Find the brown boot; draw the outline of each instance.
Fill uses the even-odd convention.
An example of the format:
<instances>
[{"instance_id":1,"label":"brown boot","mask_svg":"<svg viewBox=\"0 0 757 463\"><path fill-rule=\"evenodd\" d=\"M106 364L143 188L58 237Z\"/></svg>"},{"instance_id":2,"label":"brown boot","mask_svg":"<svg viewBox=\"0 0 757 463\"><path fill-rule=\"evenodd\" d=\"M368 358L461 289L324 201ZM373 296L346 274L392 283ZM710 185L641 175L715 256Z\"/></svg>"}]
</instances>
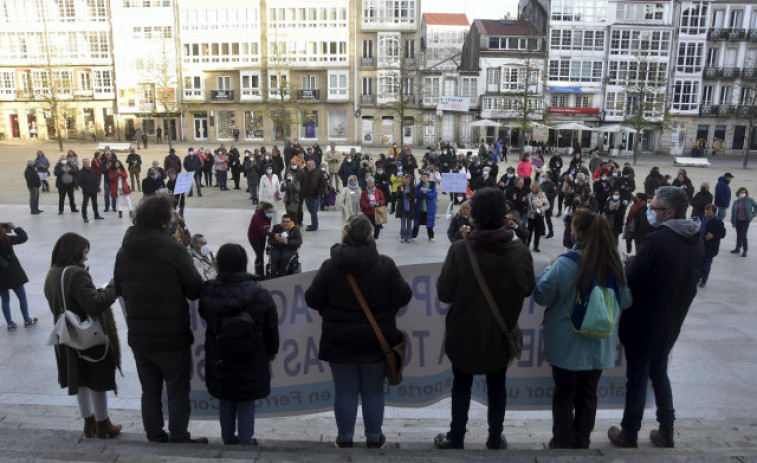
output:
<instances>
[{"instance_id":1,"label":"brown boot","mask_svg":"<svg viewBox=\"0 0 757 463\"><path fill-rule=\"evenodd\" d=\"M84 438L95 438L97 429L97 422L93 414L92 416L84 418Z\"/></svg>"},{"instance_id":2,"label":"brown boot","mask_svg":"<svg viewBox=\"0 0 757 463\"><path fill-rule=\"evenodd\" d=\"M105 420L97 422L97 426L96 437L98 438L105 439L114 437L120 433L122 429L122 425L118 424L112 424L109 418L106 418Z\"/></svg>"}]
</instances>

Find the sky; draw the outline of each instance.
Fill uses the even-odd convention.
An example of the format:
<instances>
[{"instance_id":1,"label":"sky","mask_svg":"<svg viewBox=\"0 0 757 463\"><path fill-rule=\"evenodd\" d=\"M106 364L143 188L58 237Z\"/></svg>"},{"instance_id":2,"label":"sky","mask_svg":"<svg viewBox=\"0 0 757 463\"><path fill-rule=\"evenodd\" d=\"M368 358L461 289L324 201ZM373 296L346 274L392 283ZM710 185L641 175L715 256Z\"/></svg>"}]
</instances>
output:
<instances>
[{"instance_id":1,"label":"sky","mask_svg":"<svg viewBox=\"0 0 757 463\"><path fill-rule=\"evenodd\" d=\"M425 0L421 2L422 13L428 12L443 13L460 13L465 12L470 22L476 19L499 19L505 16L508 10L513 17L517 16L517 10L518 0Z\"/></svg>"}]
</instances>

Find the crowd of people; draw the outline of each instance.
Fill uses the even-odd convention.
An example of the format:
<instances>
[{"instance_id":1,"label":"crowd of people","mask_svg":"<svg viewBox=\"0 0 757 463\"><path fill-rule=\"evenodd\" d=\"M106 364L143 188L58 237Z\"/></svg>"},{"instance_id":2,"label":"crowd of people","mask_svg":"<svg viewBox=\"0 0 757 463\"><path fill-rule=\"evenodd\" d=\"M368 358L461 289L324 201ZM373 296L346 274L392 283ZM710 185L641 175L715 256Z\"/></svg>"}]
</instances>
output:
<instances>
[{"instance_id":1,"label":"crowd of people","mask_svg":"<svg viewBox=\"0 0 757 463\"><path fill-rule=\"evenodd\" d=\"M78 213L72 191L82 189L82 216L86 223L89 202L98 220L97 195L103 191L106 211L127 209L133 222L122 239L110 285L96 289L85 265L91 243L76 233L65 233L55 245L44 291L55 319L68 310L101 323L110 342L81 352L64 345L55 345L59 384L78 400L86 438L118 436L122 426L110 422L106 393L116 388L115 371L120 368L120 347L111 304L121 296L142 394L143 427L149 442L205 443L188 433L192 335L188 301L196 301L207 326L205 345L207 390L220 401L219 420L224 444L258 445L254 435L255 401L270 394L270 362L274 362L279 348L277 304L257 280L284 275L303 241L303 205L311 216L305 231L318 231L318 211L332 205L342 211L343 239L331 248L305 293L306 303L323 318L318 359L329 363L335 387L336 446L353 447L357 406L361 403L368 448L384 447L384 351L358 301L363 297L390 345L402 339L395 318L413 295L390 256L379 254L376 243L391 214L398 218L401 243L413 242L422 226L433 242L443 173L465 174L467 192L450 192L447 236L451 244L436 286L439 300L449 304L445 348L453 373L450 430L433 438L437 449L464 449L473 376L487 375L489 449L505 449L508 444L502 432L506 406L505 385L508 365L517 355L517 324L524 299L532 295L544 307L544 349L554 377L552 448L589 448L597 407L597 387L603 370L614 366L618 338L625 351L627 374L626 401L621 426L608 429L608 439L618 447L637 447L649 380L655 392L659 427L649 438L658 447L674 447L674 412L667 360L698 287L704 287L725 232L723 221L729 208L738 239L734 253L747 257L747 227L757 211L757 204L742 186L731 203L731 173L719 177L714 196L705 182L697 193L683 168L674 178L653 167L638 190L633 167L576 152L564 167L562 155L522 154L516 167L498 168L508 151L503 144L477 153L458 153L448 143L417 157L407 148L394 145L375 159L357 152L339 153L333 143L324 154L316 144L304 150L295 139L284 150L260 148L240 154L236 147L189 150L183 161L172 149L161 166L156 160L141 180L142 157L132 149L123 164L110 149L80 161L72 150L51 167L42 152L26 166L32 214L39 214L38 199L53 166L61 215L67 197L72 211ZM241 176L245 174L250 201L256 206L247 232L256 257L250 274L245 247L225 243L214 256L204 235L190 235L183 221L184 194L173 195L177 174L183 171L195 173L189 197L216 182L221 192L228 190L227 171L235 188L241 190ZM25 231L11 223L0 227L0 293L8 330L17 329L10 315L9 290L16 292L27 328L38 322L28 314L24 286L28 280L12 248L28 240ZM597 288L606 293L605 303L621 319L601 337L577 328L573 313ZM554 237L553 217L562 217L564 254L551 261L540 276L535 275L530 247L539 252L540 237ZM163 384L167 389L169 425L166 432L162 410ZM144 195L135 208L129 198L135 188ZM628 253L635 247L635 257L618 251L622 236ZM268 273L264 269L266 252L270 253Z\"/></svg>"}]
</instances>

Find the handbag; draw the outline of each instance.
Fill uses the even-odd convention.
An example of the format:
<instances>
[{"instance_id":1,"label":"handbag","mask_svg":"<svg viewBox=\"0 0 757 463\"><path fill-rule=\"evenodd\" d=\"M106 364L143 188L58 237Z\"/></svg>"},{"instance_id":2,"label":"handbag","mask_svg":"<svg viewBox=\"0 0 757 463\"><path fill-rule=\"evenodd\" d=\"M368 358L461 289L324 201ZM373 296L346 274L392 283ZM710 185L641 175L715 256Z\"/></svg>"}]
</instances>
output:
<instances>
[{"instance_id":1,"label":"handbag","mask_svg":"<svg viewBox=\"0 0 757 463\"><path fill-rule=\"evenodd\" d=\"M374 217L376 225L388 224L387 207L384 205L381 206L376 206L374 209Z\"/></svg>"},{"instance_id":2,"label":"handbag","mask_svg":"<svg viewBox=\"0 0 757 463\"><path fill-rule=\"evenodd\" d=\"M520 359L522 355L523 345L523 340L522 333L517 323L513 328L508 328L506 323L500 313L496 303L482 274L477 260L473 252L470 242L466 240L466 246L473 271L476 278L481 288L483 294L500 329L506 338L509 357Z\"/></svg>"},{"instance_id":3,"label":"handbag","mask_svg":"<svg viewBox=\"0 0 757 463\"><path fill-rule=\"evenodd\" d=\"M360 304L363 311L374 331L378 339L385 357L385 375L390 385L397 385L401 383L402 379L402 370L406 356L406 350L407 348L405 335L400 332L401 339L400 342L393 346L389 346L368 305L353 275L347 275L347 279Z\"/></svg>"},{"instance_id":4,"label":"handbag","mask_svg":"<svg viewBox=\"0 0 757 463\"><path fill-rule=\"evenodd\" d=\"M80 358L86 361L95 363L103 360L107 356L109 348L109 340L99 320L95 318L89 317L83 320L75 313L67 309L64 285L64 276L69 267L66 267L61 274L61 291L63 298L63 313L59 315L46 345L65 345L77 351ZM105 348L101 358L93 358L82 353L81 351L104 344Z\"/></svg>"}]
</instances>

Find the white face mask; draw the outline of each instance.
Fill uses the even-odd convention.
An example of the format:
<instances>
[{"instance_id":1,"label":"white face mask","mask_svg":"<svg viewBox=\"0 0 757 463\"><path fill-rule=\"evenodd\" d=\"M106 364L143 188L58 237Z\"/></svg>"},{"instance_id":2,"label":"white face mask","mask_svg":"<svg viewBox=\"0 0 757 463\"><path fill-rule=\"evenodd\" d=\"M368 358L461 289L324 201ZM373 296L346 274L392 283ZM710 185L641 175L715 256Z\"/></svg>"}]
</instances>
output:
<instances>
[{"instance_id":1,"label":"white face mask","mask_svg":"<svg viewBox=\"0 0 757 463\"><path fill-rule=\"evenodd\" d=\"M619 200L620 196L619 198L619 195L614 195L613 194L612 199L616 201Z\"/></svg>"},{"instance_id":2,"label":"white face mask","mask_svg":"<svg viewBox=\"0 0 757 463\"><path fill-rule=\"evenodd\" d=\"M206 256L210 255L211 251L208 245L205 245L201 247L200 252L203 257L208 257Z\"/></svg>"},{"instance_id":3,"label":"white face mask","mask_svg":"<svg viewBox=\"0 0 757 463\"><path fill-rule=\"evenodd\" d=\"M746 197L746 193L743 193L743 192L739 194L739 198L741 199L745 199Z\"/></svg>"}]
</instances>

